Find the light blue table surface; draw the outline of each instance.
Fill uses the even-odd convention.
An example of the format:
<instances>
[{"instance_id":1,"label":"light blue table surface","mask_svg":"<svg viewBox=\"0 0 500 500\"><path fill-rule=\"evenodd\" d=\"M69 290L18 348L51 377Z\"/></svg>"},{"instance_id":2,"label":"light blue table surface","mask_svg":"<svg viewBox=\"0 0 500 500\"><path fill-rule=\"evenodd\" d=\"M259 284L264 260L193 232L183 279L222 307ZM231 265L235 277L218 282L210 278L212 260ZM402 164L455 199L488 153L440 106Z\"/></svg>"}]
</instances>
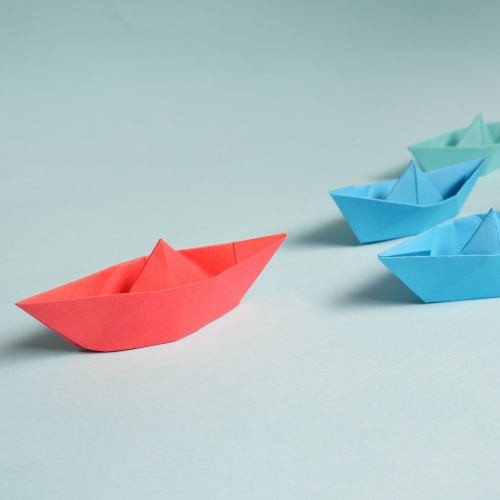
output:
<instances>
[{"instance_id":1,"label":"light blue table surface","mask_svg":"<svg viewBox=\"0 0 500 500\"><path fill-rule=\"evenodd\" d=\"M480 111L487 122L500 120L499 5L489 1L342 1L169 2L135 0L21 1L0 4L0 499L112 499L500 499L500 299L424 305L378 261L377 255L402 240L359 246L327 191L398 177L411 158L406 146L465 125ZM105 355L80 351L15 307L14 302L123 261L149 253L160 237L178 249L286 232L290 236L237 309L178 343ZM500 171L479 179L460 216L500 209Z\"/></svg>"}]
</instances>

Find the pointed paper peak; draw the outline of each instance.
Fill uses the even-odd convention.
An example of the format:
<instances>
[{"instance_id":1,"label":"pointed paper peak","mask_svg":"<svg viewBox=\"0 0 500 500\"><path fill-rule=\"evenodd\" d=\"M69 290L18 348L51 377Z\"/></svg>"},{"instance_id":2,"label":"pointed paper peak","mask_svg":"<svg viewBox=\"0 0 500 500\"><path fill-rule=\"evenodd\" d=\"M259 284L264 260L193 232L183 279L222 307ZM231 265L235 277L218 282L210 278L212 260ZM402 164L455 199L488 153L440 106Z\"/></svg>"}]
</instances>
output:
<instances>
[{"instance_id":1,"label":"pointed paper peak","mask_svg":"<svg viewBox=\"0 0 500 500\"><path fill-rule=\"evenodd\" d=\"M140 274L130 290L131 293L149 291L154 291L182 286L201 281L207 277L191 260L177 252L164 241L160 239L153 251L147 260Z\"/></svg>"},{"instance_id":2,"label":"pointed paper peak","mask_svg":"<svg viewBox=\"0 0 500 500\"><path fill-rule=\"evenodd\" d=\"M491 134L487 125L484 121L482 116L480 113L471 124L457 144L457 146L462 147L471 147L488 146L494 144Z\"/></svg>"},{"instance_id":3,"label":"pointed paper peak","mask_svg":"<svg viewBox=\"0 0 500 500\"><path fill-rule=\"evenodd\" d=\"M398 180L389 194L386 199L388 201L420 205L427 205L442 202L443 198L436 188L422 171L418 165L412 160Z\"/></svg>"},{"instance_id":4,"label":"pointed paper peak","mask_svg":"<svg viewBox=\"0 0 500 500\"><path fill-rule=\"evenodd\" d=\"M491 209L481 222L475 232L461 251L459 255L493 255L500 254L500 239L499 235L500 231L500 220L493 209Z\"/></svg>"}]
</instances>

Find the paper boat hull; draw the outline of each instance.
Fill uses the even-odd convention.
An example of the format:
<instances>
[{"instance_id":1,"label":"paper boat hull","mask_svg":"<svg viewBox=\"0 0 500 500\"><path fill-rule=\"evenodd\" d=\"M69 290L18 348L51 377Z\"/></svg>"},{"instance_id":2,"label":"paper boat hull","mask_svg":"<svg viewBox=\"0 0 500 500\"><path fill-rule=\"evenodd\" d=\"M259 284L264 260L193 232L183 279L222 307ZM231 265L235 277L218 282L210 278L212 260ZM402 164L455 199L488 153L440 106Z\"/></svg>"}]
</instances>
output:
<instances>
[{"instance_id":1,"label":"paper boat hull","mask_svg":"<svg viewBox=\"0 0 500 500\"><path fill-rule=\"evenodd\" d=\"M361 244L371 243L409 236L424 231L437 224L457 214L465 201L453 199L437 206L421 207L409 205L400 205L396 210L393 204L388 204L381 200L348 198L332 194L334 200Z\"/></svg>"},{"instance_id":2,"label":"paper boat hull","mask_svg":"<svg viewBox=\"0 0 500 500\"><path fill-rule=\"evenodd\" d=\"M387 257L379 256L380 261L426 303L437 302L442 302L500 297L500 256L443 256L431 257L421 256L399 257Z\"/></svg>"},{"instance_id":3,"label":"paper boat hull","mask_svg":"<svg viewBox=\"0 0 500 500\"><path fill-rule=\"evenodd\" d=\"M473 235L486 214L479 214L449 221L439 225L387 250L379 255L380 261L425 302L442 302L485 298L500 297L500 255L460 255L460 251Z\"/></svg>"},{"instance_id":4,"label":"paper boat hull","mask_svg":"<svg viewBox=\"0 0 500 500\"><path fill-rule=\"evenodd\" d=\"M399 238L420 233L458 214L470 193L487 160L481 159L453 166L446 170L433 171L425 174L438 189L446 199L442 202L423 206L409 204L389 202L384 199L366 197L366 193L374 187L382 194L388 193L397 180L359 187L350 187L331 191L330 194L358 239L362 244ZM464 176L468 178L463 181Z\"/></svg>"},{"instance_id":5,"label":"paper boat hull","mask_svg":"<svg viewBox=\"0 0 500 500\"><path fill-rule=\"evenodd\" d=\"M138 275L145 261L145 257L122 263L88 277L18 303L19 307L77 346L94 351L112 351L136 348L176 341L197 330L236 307L283 241L287 235L277 235L248 241L258 250L251 255L220 273L205 280L185 286L153 292L129 293L118 293L94 296L78 296L85 292L85 281L98 280L100 274L121 273L128 276L131 282ZM70 295L77 295L68 299L68 288Z\"/></svg>"},{"instance_id":6,"label":"paper boat hull","mask_svg":"<svg viewBox=\"0 0 500 500\"><path fill-rule=\"evenodd\" d=\"M500 122L488 124L488 127L495 142L493 146L475 147L461 147L455 146L467 130L467 128L458 129L451 132L440 135L432 139L411 145L408 148L415 158L423 170L428 171L434 170L456 164L481 158L487 158L488 162L480 175L485 175L500 167Z\"/></svg>"}]
</instances>

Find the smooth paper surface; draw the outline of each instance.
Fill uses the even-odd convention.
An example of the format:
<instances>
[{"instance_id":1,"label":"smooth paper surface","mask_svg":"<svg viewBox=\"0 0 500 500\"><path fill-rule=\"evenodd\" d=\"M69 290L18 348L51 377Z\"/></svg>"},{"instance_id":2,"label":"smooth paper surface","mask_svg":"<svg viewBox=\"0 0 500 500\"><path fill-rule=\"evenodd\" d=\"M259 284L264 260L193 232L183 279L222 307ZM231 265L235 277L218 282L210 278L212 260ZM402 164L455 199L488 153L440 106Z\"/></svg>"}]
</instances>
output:
<instances>
[{"instance_id":1,"label":"smooth paper surface","mask_svg":"<svg viewBox=\"0 0 500 500\"><path fill-rule=\"evenodd\" d=\"M475 215L445 222L415 237L380 254L379 259L386 266L425 302L437 302L487 298L500 296L500 224L499 213L492 209L486 214Z\"/></svg>"},{"instance_id":2,"label":"smooth paper surface","mask_svg":"<svg viewBox=\"0 0 500 500\"><path fill-rule=\"evenodd\" d=\"M488 158L488 163L483 170L482 176L500 167L500 122L486 124L481 114L475 118L470 126L452 131L413 145L408 148L424 171L428 171L479 158Z\"/></svg>"},{"instance_id":3,"label":"smooth paper surface","mask_svg":"<svg viewBox=\"0 0 500 500\"><path fill-rule=\"evenodd\" d=\"M175 341L195 331L229 311L237 305L284 240L286 233L225 244L176 251L160 239L149 258L143 257L116 265L92 275L17 303L19 307L77 346L96 351L114 351L142 347Z\"/></svg>"},{"instance_id":4,"label":"smooth paper surface","mask_svg":"<svg viewBox=\"0 0 500 500\"><path fill-rule=\"evenodd\" d=\"M417 234L458 214L486 163L487 159L479 159L452 166L432 172L423 173L413 160L408 166L399 179L358 187L348 187L331 191L330 194L348 222L360 243L367 243L392 239Z\"/></svg>"}]
</instances>

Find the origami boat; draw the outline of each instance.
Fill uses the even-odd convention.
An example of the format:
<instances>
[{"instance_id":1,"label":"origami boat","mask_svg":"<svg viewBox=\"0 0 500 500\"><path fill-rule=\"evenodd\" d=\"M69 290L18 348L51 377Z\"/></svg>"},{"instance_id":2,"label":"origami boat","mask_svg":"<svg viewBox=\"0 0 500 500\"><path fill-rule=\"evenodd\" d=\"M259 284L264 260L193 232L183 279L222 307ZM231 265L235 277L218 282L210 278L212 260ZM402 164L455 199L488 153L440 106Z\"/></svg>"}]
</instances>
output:
<instances>
[{"instance_id":1,"label":"origami boat","mask_svg":"<svg viewBox=\"0 0 500 500\"><path fill-rule=\"evenodd\" d=\"M500 122L486 124L480 114L470 126L452 131L422 142L409 146L409 149L423 170L428 171L479 158L488 158L488 164L483 171L482 176L500 167Z\"/></svg>"},{"instance_id":2,"label":"origami boat","mask_svg":"<svg viewBox=\"0 0 500 500\"><path fill-rule=\"evenodd\" d=\"M425 302L438 302L500 297L500 220L497 212L491 210L486 214L476 215L448 221L433 228L380 254L378 259Z\"/></svg>"},{"instance_id":3,"label":"origami boat","mask_svg":"<svg viewBox=\"0 0 500 500\"><path fill-rule=\"evenodd\" d=\"M161 239L149 257L142 257L116 265L89 276L22 301L15 304L76 346L97 351L112 351L136 348L175 341L197 330L236 307L284 240L287 234L278 234L260 238L211 246L175 251Z\"/></svg>"},{"instance_id":4,"label":"origami boat","mask_svg":"<svg viewBox=\"0 0 500 500\"><path fill-rule=\"evenodd\" d=\"M387 240L412 235L421 232L447 219L455 216L461 209L483 168L487 159L478 159L427 173L422 172L416 163L412 160L399 179L357 187L352 186L329 192L361 244L366 243Z\"/></svg>"}]
</instances>

